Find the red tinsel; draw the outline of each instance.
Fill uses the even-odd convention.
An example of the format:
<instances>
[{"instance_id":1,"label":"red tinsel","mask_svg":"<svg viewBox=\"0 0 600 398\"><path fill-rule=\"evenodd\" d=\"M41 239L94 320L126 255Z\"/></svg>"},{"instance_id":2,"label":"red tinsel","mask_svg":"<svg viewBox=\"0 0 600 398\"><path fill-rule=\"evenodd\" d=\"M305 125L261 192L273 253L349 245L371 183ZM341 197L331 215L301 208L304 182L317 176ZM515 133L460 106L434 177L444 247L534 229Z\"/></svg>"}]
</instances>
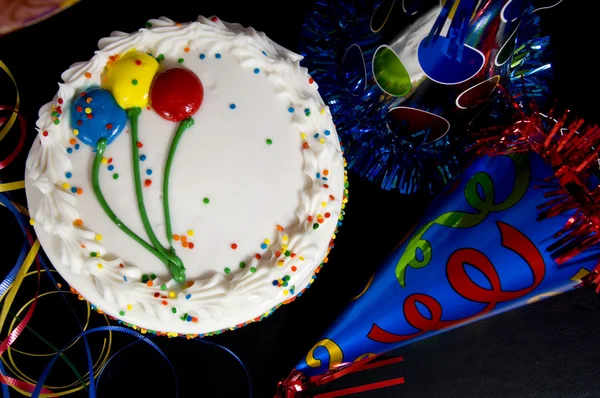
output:
<instances>
[{"instance_id":1,"label":"red tinsel","mask_svg":"<svg viewBox=\"0 0 600 398\"><path fill-rule=\"evenodd\" d=\"M480 155L497 155L531 151L537 152L554 170L556 178L549 178L544 185L551 188L544 196L549 200L538 206L539 219L549 218L570 211L574 211L573 215L561 229L553 234L554 242L547 249L558 264L562 264L589 249L600 242L600 187L597 176L600 170L600 128L594 124L586 124L583 119L574 117L567 111L559 117L555 116L556 110L547 115L535 110L527 117L521 112L521 118L498 135L478 140L475 148ZM600 260L595 270L583 282L597 284L600 282ZM600 293L600 285L596 290Z\"/></svg>"}]
</instances>

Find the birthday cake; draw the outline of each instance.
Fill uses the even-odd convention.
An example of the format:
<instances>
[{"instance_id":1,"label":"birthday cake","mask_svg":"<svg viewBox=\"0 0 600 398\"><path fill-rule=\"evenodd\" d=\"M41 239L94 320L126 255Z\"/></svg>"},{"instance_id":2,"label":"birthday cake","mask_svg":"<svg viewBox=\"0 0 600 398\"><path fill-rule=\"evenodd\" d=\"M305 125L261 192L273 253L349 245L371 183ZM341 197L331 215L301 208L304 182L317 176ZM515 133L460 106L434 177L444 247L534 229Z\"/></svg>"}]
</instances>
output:
<instances>
[{"instance_id":1,"label":"birthday cake","mask_svg":"<svg viewBox=\"0 0 600 398\"><path fill-rule=\"evenodd\" d=\"M172 335L205 335L239 327L269 315L280 305L292 301L311 284L330 251L348 197L343 155L331 115L306 68L299 65L302 57L274 43L262 33L217 19L200 17L193 23L177 23L165 18L148 21L145 28L133 33L115 32L99 41L99 49L89 61L77 63L62 74L57 95L39 110L36 139L27 158L26 189L32 222L44 251L71 288L101 311L143 331Z\"/></svg>"}]
</instances>

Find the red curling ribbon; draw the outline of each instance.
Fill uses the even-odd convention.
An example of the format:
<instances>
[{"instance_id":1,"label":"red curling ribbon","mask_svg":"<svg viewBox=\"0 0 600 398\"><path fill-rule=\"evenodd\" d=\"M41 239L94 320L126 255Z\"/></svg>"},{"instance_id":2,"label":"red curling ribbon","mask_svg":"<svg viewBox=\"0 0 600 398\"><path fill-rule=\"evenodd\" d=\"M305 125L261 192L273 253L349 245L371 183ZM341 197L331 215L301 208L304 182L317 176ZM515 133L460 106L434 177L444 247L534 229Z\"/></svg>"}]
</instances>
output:
<instances>
[{"instance_id":1,"label":"red curling ribbon","mask_svg":"<svg viewBox=\"0 0 600 398\"><path fill-rule=\"evenodd\" d=\"M15 341L26 327L35 309L39 295L41 279L41 270L39 261L36 261L37 275L37 285L34 298L26 314L20 322L0 344L0 357ZM35 390L36 386L32 384L18 380L0 373L0 383L6 384L31 393ZM39 240L32 244L33 238L29 230L26 229L27 239L31 247L27 257L32 256L38 259ZM3 198L3 204L7 206L14 214L18 216L18 210L7 200ZM42 387L41 392L53 396L51 391ZM31 261L26 258L23 267L27 261ZM18 289L18 286L13 286L14 289ZM10 305L10 301L8 304L6 302L3 304Z\"/></svg>"},{"instance_id":2,"label":"red curling ribbon","mask_svg":"<svg viewBox=\"0 0 600 398\"><path fill-rule=\"evenodd\" d=\"M515 228L498 220L497 223L501 237L501 245L519 255L532 271L534 280L531 286L520 290L512 291L506 291L502 290L500 278L492 262L482 252L469 248L459 249L452 254L448 260L446 268L449 283L454 290L465 299L475 302L487 304L485 308L478 313L466 318L448 321L442 320L442 306L437 300L430 296L423 294L413 294L407 297L403 306L404 316L409 324L419 331L408 335L400 335L388 332L374 323L367 337L381 343L398 343L412 339L428 332L436 331L473 320L491 311L500 303L518 299L530 293L538 287L545 275L545 266L543 258L537 248L525 235ZM476 284L466 272L464 264L468 264L474 267L484 275L490 283L491 289L484 288ZM431 315L430 319L423 316L416 306L417 301L426 307Z\"/></svg>"},{"instance_id":3,"label":"red curling ribbon","mask_svg":"<svg viewBox=\"0 0 600 398\"><path fill-rule=\"evenodd\" d=\"M331 382L349 374L393 364L401 362L405 359L401 356L373 362L382 355L373 355L357 362L354 362L338 369L333 370L323 375L313 376L307 380L303 374L295 369L290 374L284 381L279 382L276 398L296 398L302 395L304 391L310 390ZM331 398L373 390L405 383L403 377L374 383L317 395L313 398Z\"/></svg>"},{"instance_id":4,"label":"red curling ribbon","mask_svg":"<svg viewBox=\"0 0 600 398\"><path fill-rule=\"evenodd\" d=\"M392 379L369 384L335 391L322 394L315 395L314 398L328 398L343 397L351 394L355 394L373 390L392 386L402 384L404 384L405 381L403 377Z\"/></svg>"},{"instance_id":5,"label":"red curling ribbon","mask_svg":"<svg viewBox=\"0 0 600 398\"><path fill-rule=\"evenodd\" d=\"M11 377L0 374L0 383L2 383L30 393L34 391L36 386L19 380L15 379ZM55 395L49 390L45 388L42 388L42 394L46 394L50 397L55 397Z\"/></svg>"},{"instance_id":6,"label":"red curling ribbon","mask_svg":"<svg viewBox=\"0 0 600 398\"><path fill-rule=\"evenodd\" d=\"M41 278L41 271L39 262L36 262L37 274L37 283L35 295L33 300L26 314L22 319L20 323L12 330L8 337L4 339L0 345L0 358L8 348L18 337L26 327L35 309L37 302L40 290ZM38 251L39 244L36 240L36 244L32 245L32 250L35 246ZM29 231L27 231L28 239L29 240L32 238ZM37 252L36 255L37 258Z\"/></svg>"},{"instance_id":7,"label":"red curling ribbon","mask_svg":"<svg viewBox=\"0 0 600 398\"><path fill-rule=\"evenodd\" d=\"M19 155L23 148L25 142L26 134L26 126L24 117L16 110L10 106L0 105L0 111L9 111L17 115L19 119L20 124L20 128L19 130L20 134L18 142L16 146L9 155L0 161L0 170L2 170L13 162L15 158ZM0 128L3 126L7 119L5 118L0 118Z\"/></svg>"}]
</instances>

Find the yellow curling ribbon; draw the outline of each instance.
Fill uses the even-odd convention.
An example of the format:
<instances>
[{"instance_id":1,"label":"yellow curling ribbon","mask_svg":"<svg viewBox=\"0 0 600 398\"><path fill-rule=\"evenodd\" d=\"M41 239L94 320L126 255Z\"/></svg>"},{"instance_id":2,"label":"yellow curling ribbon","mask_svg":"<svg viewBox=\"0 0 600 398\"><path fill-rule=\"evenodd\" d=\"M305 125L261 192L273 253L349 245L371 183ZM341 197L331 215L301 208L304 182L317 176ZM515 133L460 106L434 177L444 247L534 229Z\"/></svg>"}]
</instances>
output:
<instances>
[{"instance_id":1,"label":"yellow curling ribbon","mask_svg":"<svg viewBox=\"0 0 600 398\"><path fill-rule=\"evenodd\" d=\"M133 52L125 55L119 59L109 68L104 80L102 87L110 91L113 95L117 103L124 109L147 106L150 88L154 77L158 70L159 66L158 62L150 55L143 53L137 53Z\"/></svg>"},{"instance_id":2,"label":"yellow curling ribbon","mask_svg":"<svg viewBox=\"0 0 600 398\"><path fill-rule=\"evenodd\" d=\"M0 130L0 142L2 141L15 123L20 106L20 95L17 86L16 81L14 77L4 62L0 60L0 67L8 76L12 82L15 87L16 95L15 104L13 108L15 112L13 112L8 120Z\"/></svg>"},{"instance_id":3,"label":"yellow curling ribbon","mask_svg":"<svg viewBox=\"0 0 600 398\"><path fill-rule=\"evenodd\" d=\"M24 181L15 181L17 182L13 182L0 184L0 192L6 192L15 190L22 189L26 186Z\"/></svg>"},{"instance_id":4,"label":"yellow curling ribbon","mask_svg":"<svg viewBox=\"0 0 600 398\"><path fill-rule=\"evenodd\" d=\"M49 353L39 354L35 354L22 351L9 347L7 351L8 357L8 361L3 358L0 358L3 362L8 370L19 377L21 380L36 384L36 380L26 375L16 364L12 354L13 351L24 356L37 357L48 357L56 355L55 351ZM67 385L61 386L56 386L44 385L44 388L50 389L54 392L53 396L61 396L70 394L84 389L89 383L89 370L81 378L85 384L81 384L80 380L75 381ZM109 330L109 337L104 340L100 354L93 366L94 374L98 374L108 361L112 344L112 332ZM22 306L14 317L9 329L11 332L20 314L27 309L27 307L33 303L33 298ZM91 317L91 308L89 302L86 302L87 311L85 323L83 327L84 332L88 328ZM59 294L61 291L51 291L39 295L38 300L46 296L53 294ZM82 338L80 337L63 350L64 353L76 344ZM104 315L107 325L111 325L108 317ZM19 390L24 395L31 396L31 393ZM38 273L34 271L27 274L26 277ZM58 393L57 390L65 390Z\"/></svg>"},{"instance_id":5,"label":"yellow curling ribbon","mask_svg":"<svg viewBox=\"0 0 600 398\"><path fill-rule=\"evenodd\" d=\"M13 351L23 355L38 357L43 357L52 356L56 354L56 352L52 352L43 354L36 354L28 353L18 350L11 346L6 352L11 352ZM9 330L14 329L14 325L17 319L24 310L33 303L34 299L31 299L23 305L15 315L10 325ZM83 330L85 331L89 325L91 310L88 302L87 305L87 315L85 323L83 326ZM52 294L56 294L60 293L60 289L56 291L54 291L43 293L38 295L38 300L44 297ZM66 351L75 345L80 338L72 343L63 350ZM26 277L37 273L37 271L32 271L27 274ZM47 387L52 389L57 387ZM41 272L45 272L45 270L41 270ZM66 291L67 294L71 292ZM9 353L9 358L11 355Z\"/></svg>"},{"instance_id":6,"label":"yellow curling ribbon","mask_svg":"<svg viewBox=\"0 0 600 398\"><path fill-rule=\"evenodd\" d=\"M40 250L40 244L37 239L30 249L25 259L21 265L13 282L9 287L0 297L0 331L2 330L9 314L13 317L8 328L7 336L11 335L17 324L21 324L20 316L30 306L34 303L35 299L28 300L16 313L10 311L16 296L25 278L32 275L38 275L47 271L43 270L29 271ZM58 350L27 324L26 328L54 351L50 353L37 354L21 351L9 345L6 350L7 357L1 356L0 359L9 373L15 375L17 379L25 383L36 384L36 380L26 375L18 366L13 355L14 353L35 358L54 356ZM61 396L71 394L86 388L89 384L90 375L89 370L82 377L77 371L64 352L59 355L71 368L78 380L63 386L52 386L44 385L43 387L53 391L52 394L40 394L40 397ZM15 86L16 96L12 114L5 122L0 129L0 142L9 133L17 118L20 105L20 94L14 77L4 62L0 61L0 67L8 76ZM112 343L112 331L109 331L108 337L104 339L100 353L93 365L94 374L98 375L110 359L110 354ZM143 69L148 71L139 81L146 84L148 92L154 75L158 66L155 60L151 56L150 68ZM0 184L0 193L23 189L25 185L24 181L15 181ZM29 212L27 208L13 201L9 202L21 213L29 217ZM91 305L86 301L87 309L84 331L89 327L91 316ZM9 384L9 387L26 396L32 396L32 394L16 386ZM37 300L53 294L61 294L60 290L38 294ZM65 352L79 342L82 337L81 336L64 350ZM79 0L67 0L63 4L74 3ZM109 318L103 314L107 325L110 325ZM156 65L152 73L152 62ZM146 102L148 94L146 93Z\"/></svg>"},{"instance_id":7,"label":"yellow curling ribbon","mask_svg":"<svg viewBox=\"0 0 600 398\"><path fill-rule=\"evenodd\" d=\"M8 360L0 357L6 368L13 374L17 376L22 380L36 385L36 380L26 375L17 365L13 356L13 351L24 356L37 357L47 357L55 355L57 351L41 354L37 354L21 351L9 346L7 350ZM43 387L53 391L52 396L64 396L84 389L89 383L89 370L81 378L84 384L79 380L63 386L56 386L44 385ZM109 337L105 338L98 358L93 366L95 376L104 368L110 357L110 352L112 344L112 332L109 330ZM15 315L10 325L8 334L11 333L21 313L23 312L33 303L34 299L31 299L20 308ZM86 302L87 311L86 318L83 328L84 332L88 328L91 316L91 308L89 302ZM65 352L76 344L82 338L80 337L63 350L63 356L66 357ZM57 290L40 294L38 300L48 295L61 293ZM15 387L11 386L15 390L27 396L31 396L33 394ZM38 274L37 270L26 273L25 277ZM111 325L107 316L103 314L107 325ZM41 394L42 397L50 395ZM46 272L44 269L40 272ZM59 392L58 390L65 390Z\"/></svg>"},{"instance_id":8,"label":"yellow curling ribbon","mask_svg":"<svg viewBox=\"0 0 600 398\"><path fill-rule=\"evenodd\" d=\"M0 192L7 192L20 189L23 189L25 185L23 181L18 181L16 182L15 182L0 184ZM28 209L17 203L11 201L12 204L23 214L29 217L29 213ZM0 206L4 206L1 202Z\"/></svg>"},{"instance_id":9,"label":"yellow curling ribbon","mask_svg":"<svg viewBox=\"0 0 600 398\"><path fill-rule=\"evenodd\" d=\"M36 271L28 272L34 260L38 253L40 245L37 239L30 250L13 283L4 295L0 299L1 302L6 296L6 300L2 304L2 310L0 313L0 330L2 329L11 306L18 291L25 277L39 273ZM28 376L18 367L12 355L13 351L25 356L40 357L54 356L56 352L44 354L39 354L27 353L16 349L9 346L7 350L8 360L0 356L0 359L10 371L24 381L35 384L36 380ZM85 384L82 384L79 380L64 386L53 386L45 385L43 387L54 391L52 396L61 396L70 394L84 389L89 383L89 370L81 378ZM112 332L109 331L109 337L105 339L98 359L93 364L94 374L99 374L100 370L105 366L109 359L112 342ZM17 312L11 323L8 332L8 336L12 332L18 317L23 312L33 303L34 299L31 299L22 306ZM87 312L85 324L83 328L85 331L89 325L91 314L91 309L89 303L87 303ZM58 291L53 291L38 295L38 300L51 294L61 293ZM27 396L31 396L31 393L12 386L11 387L17 391ZM74 345L82 338L80 337L67 347L64 352ZM104 315L107 325L110 325L108 317ZM51 396L47 394L41 394L40 397ZM66 390L59 392L56 390Z\"/></svg>"},{"instance_id":10,"label":"yellow curling ribbon","mask_svg":"<svg viewBox=\"0 0 600 398\"><path fill-rule=\"evenodd\" d=\"M30 267L38 253L40 245L38 240L36 239L21 267L14 281L7 291L0 297L0 302L5 296L6 298L2 305L2 309L0 313L0 330L2 330L9 310L13 302L17 292Z\"/></svg>"}]
</instances>

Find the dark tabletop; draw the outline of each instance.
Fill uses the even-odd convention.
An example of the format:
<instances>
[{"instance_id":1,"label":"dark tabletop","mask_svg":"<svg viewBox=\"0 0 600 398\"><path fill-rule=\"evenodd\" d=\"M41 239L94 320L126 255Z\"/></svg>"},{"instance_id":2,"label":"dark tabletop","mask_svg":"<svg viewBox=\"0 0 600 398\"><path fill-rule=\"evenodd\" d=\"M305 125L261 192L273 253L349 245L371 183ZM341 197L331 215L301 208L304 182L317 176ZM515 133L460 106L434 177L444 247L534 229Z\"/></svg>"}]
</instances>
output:
<instances>
[{"instance_id":1,"label":"dark tabletop","mask_svg":"<svg viewBox=\"0 0 600 398\"><path fill-rule=\"evenodd\" d=\"M404 357L404 362L342 379L331 388L345 387L403 376L407 384L356 396L371 397L600 397L600 369L597 365L600 351L600 298L588 289L581 289L441 334L403 348L395 353ZM356 294L377 265L403 236L423 210L424 200L382 191L350 174L350 199L345 220L329 260L311 288L298 300L277 310L271 317L238 330L206 339L230 349L238 355L250 373L255 397L272 397L277 384L309 350L344 307L350 297ZM239 3L224 1L199 2L171 0L151 4L147 1L85 1L50 19L0 39L0 58L13 72L21 93L21 110L28 122L27 149L35 136L34 124L38 109L54 95L61 73L74 62L89 59L97 47L97 40L115 30L130 32L143 26L148 19L165 16L177 21L191 21L199 14L253 26L284 46L296 51L303 18L313 5L314 1L278 2L248 1ZM596 45L597 15L584 0L564 0L563 5L545 13L544 27L551 36L556 56L555 68L557 79L552 88L563 105L571 107L590 121L597 122L598 87ZM154 340L170 359L178 375L180 397L248 397L248 387L241 366L221 349L194 340L158 338ZM174 381L166 364L154 350L140 342L123 352L108 364L98 388L99 397L172 397L175 393ZM61 347L77 334L77 327L70 312L58 294L40 300L30 325L56 346ZM16 260L22 237L11 233L0 241L0 272L3 278ZM35 358L13 355L18 367L36 379L48 361L48 357ZM0 172L0 183L23 179L25 151L12 165ZM34 352L48 352L36 339L26 331L13 347ZM67 368L59 362L47 383L60 385L75 380ZM9 79L0 76L0 104L9 104L14 95ZM85 354L80 343L67 352L80 371L85 372ZM24 284L16 305L32 297L35 290L35 278L30 278ZM16 231L16 225L6 210L0 206L0 225L4 231ZM107 334L89 337L92 353L97 358ZM111 351L116 352L134 339L114 334ZM69 294L70 303L81 318L85 318L85 304ZM364 210L375 201L386 217L373 217ZM0 158L4 157L14 138L7 138L0 147ZM101 315L91 313L92 326L104 325ZM26 204L23 191L11 195L12 201ZM41 291L53 290L46 280Z\"/></svg>"}]
</instances>

